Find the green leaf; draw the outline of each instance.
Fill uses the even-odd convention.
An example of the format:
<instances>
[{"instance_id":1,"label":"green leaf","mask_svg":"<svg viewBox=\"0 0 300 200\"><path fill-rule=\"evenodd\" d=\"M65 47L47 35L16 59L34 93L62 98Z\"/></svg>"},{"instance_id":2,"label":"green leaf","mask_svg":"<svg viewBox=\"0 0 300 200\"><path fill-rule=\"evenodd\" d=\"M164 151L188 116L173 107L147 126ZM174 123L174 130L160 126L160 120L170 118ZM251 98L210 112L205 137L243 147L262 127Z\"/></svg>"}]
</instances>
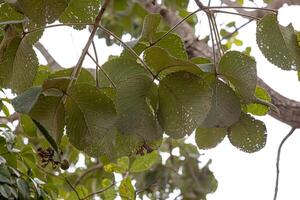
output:
<instances>
[{"instance_id":1,"label":"green leaf","mask_svg":"<svg viewBox=\"0 0 300 200\"><path fill-rule=\"evenodd\" d=\"M154 83L142 66L135 61L130 59L114 59L105 63L102 68L114 83L117 91L115 103L118 116L117 126L123 134L135 134L140 136L146 140L154 140L159 139L162 135L162 131L155 116L146 100L146 98ZM111 87L112 85L108 79L100 72L100 87Z\"/></svg>"},{"instance_id":2,"label":"green leaf","mask_svg":"<svg viewBox=\"0 0 300 200\"><path fill-rule=\"evenodd\" d=\"M101 197L105 200L115 200L117 196L117 191L116 193L115 187L112 187L110 188L101 194ZM113 183L112 181L106 178L102 180L102 188L104 189L110 187Z\"/></svg>"},{"instance_id":3,"label":"green leaf","mask_svg":"<svg viewBox=\"0 0 300 200\"><path fill-rule=\"evenodd\" d=\"M111 172L110 173L114 172L123 174L124 173L128 170L129 166L129 158L125 156L117 159L117 163L111 163L107 165L104 166L104 170L107 172Z\"/></svg>"},{"instance_id":4,"label":"green leaf","mask_svg":"<svg viewBox=\"0 0 300 200\"><path fill-rule=\"evenodd\" d=\"M32 46L28 43L26 39L22 39L21 36L18 36L15 29L10 26L7 30L5 34L4 38L0 45L0 87L8 87L16 92L21 92L29 88L32 84L36 75L38 67L38 60Z\"/></svg>"},{"instance_id":5,"label":"green leaf","mask_svg":"<svg viewBox=\"0 0 300 200\"><path fill-rule=\"evenodd\" d=\"M17 178L17 185L19 194L19 198L22 199L26 200L29 199L30 199L30 195L29 186L27 182L20 178Z\"/></svg>"},{"instance_id":6,"label":"green leaf","mask_svg":"<svg viewBox=\"0 0 300 200\"><path fill-rule=\"evenodd\" d=\"M247 107L246 111L252 114L260 116L266 115L269 112L270 108L268 106L256 103L251 103L253 104L248 104ZM255 97L257 97L259 99L269 102L271 102L271 98L265 89L264 89L260 87L256 87L255 93Z\"/></svg>"},{"instance_id":7,"label":"green leaf","mask_svg":"<svg viewBox=\"0 0 300 200\"><path fill-rule=\"evenodd\" d=\"M188 57L183 43L181 37L176 34L172 33L170 33L166 36L155 45L156 46L160 47L168 51L168 53L176 58L180 59L184 59L184 60L188 59ZM162 37L165 33L166 32L159 32L154 35L154 41L156 41Z\"/></svg>"},{"instance_id":8,"label":"green leaf","mask_svg":"<svg viewBox=\"0 0 300 200\"><path fill-rule=\"evenodd\" d=\"M212 73L214 72L214 67L210 60L206 58L200 57L193 57L190 61L198 66L202 71Z\"/></svg>"},{"instance_id":9,"label":"green leaf","mask_svg":"<svg viewBox=\"0 0 300 200\"><path fill-rule=\"evenodd\" d=\"M244 54L237 51L228 51L221 59L219 65L219 72L223 75L232 83L235 88L237 93L242 97L245 102L249 102L253 101L257 80L257 78L256 63L254 59Z\"/></svg>"},{"instance_id":10,"label":"green leaf","mask_svg":"<svg viewBox=\"0 0 300 200\"><path fill-rule=\"evenodd\" d=\"M0 24L1 22L10 21L21 20L25 17L23 15L13 9L8 3L5 3L0 5Z\"/></svg>"},{"instance_id":11,"label":"green leaf","mask_svg":"<svg viewBox=\"0 0 300 200\"><path fill-rule=\"evenodd\" d=\"M64 13L63 13L59 19L60 22L65 23L93 23L98 12L101 4L101 0L88 0L90 1L82 0L70 0L70 2L67 8ZM86 26L81 26L77 25L79 26L73 26L74 28L78 29L82 29Z\"/></svg>"},{"instance_id":12,"label":"green leaf","mask_svg":"<svg viewBox=\"0 0 300 200\"><path fill-rule=\"evenodd\" d=\"M83 68L84 69L81 69L79 76L77 79L76 83L79 84L86 84L95 85L95 80L92 74L87 70ZM71 77L72 73L74 69L75 68L68 68L70 69L66 69L57 71L49 76L49 79L62 78L66 78Z\"/></svg>"},{"instance_id":13,"label":"green leaf","mask_svg":"<svg viewBox=\"0 0 300 200\"><path fill-rule=\"evenodd\" d=\"M151 43L153 42L153 38L160 23L161 19L161 18L160 14L148 14L144 19L143 29L142 32L141 37L142 40L145 39Z\"/></svg>"},{"instance_id":14,"label":"green leaf","mask_svg":"<svg viewBox=\"0 0 300 200\"><path fill-rule=\"evenodd\" d=\"M33 21L39 25L43 25L52 23L59 18L59 17L64 11L68 6L69 0L50 0L52 1L44 0L18 0L18 7L29 19Z\"/></svg>"},{"instance_id":15,"label":"green leaf","mask_svg":"<svg viewBox=\"0 0 300 200\"><path fill-rule=\"evenodd\" d=\"M10 195L9 196L8 192L5 187L7 185L3 184L3 186L1 183L0 188L0 195L7 199L8 199ZM1 178L1 174L0 176Z\"/></svg>"},{"instance_id":16,"label":"green leaf","mask_svg":"<svg viewBox=\"0 0 300 200\"><path fill-rule=\"evenodd\" d=\"M266 128L263 122L260 121L255 119L249 115L247 114L242 114L240 120L235 124L231 127L228 135L230 142L236 147L243 151L248 153L252 153L260 150L265 146L267 137L266 132Z\"/></svg>"},{"instance_id":17,"label":"green leaf","mask_svg":"<svg viewBox=\"0 0 300 200\"><path fill-rule=\"evenodd\" d=\"M131 182L131 180L128 176L127 178L123 179L119 187L119 193L122 200L134 200L136 199L135 195L135 191L133 186Z\"/></svg>"},{"instance_id":18,"label":"green leaf","mask_svg":"<svg viewBox=\"0 0 300 200\"><path fill-rule=\"evenodd\" d=\"M244 0L236 0L237 3L241 6L243 6L244 2Z\"/></svg>"},{"instance_id":19,"label":"green leaf","mask_svg":"<svg viewBox=\"0 0 300 200\"><path fill-rule=\"evenodd\" d=\"M35 124L42 134L53 148L57 153L59 153L58 146L54 139L53 138L49 133L46 128L42 126L44 125L42 125L37 121L33 119L32 119Z\"/></svg>"},{"instance_id":20,"label":"green leaf","mask_svg":"<svg viewBox=\"0 0 300 200\"><path fill-rule=\"evenodd\" d=\"M216 147L219 143L223 140L227 133L227 130L224 128L204 128L200 127L196 129L196 132L195 139L197 146L201 149L208 149Z\"/></svg>"},{"instance_id":21,"label":"green leaf","mask_svg":"<svg viewBox=\"0 0 300 200\"><path fill-rule=\"evenodd\" d=\"M27 90L12 100L12 104L14 107L15 111L20 113L27 114L30 112L38 100L39 97L42 92L42 88L38 86L37 87L33 87Z\"/></svg>"},{"instance_id":22,"label":"green leaf","mask_svg":"<svg viewBox=\"0 0 300 200\"><path fill-rule=\"evenodd\" d=\"M27 115L21 115L20 119L20 123L23 130L26 136L32 137L36 137L37 135L37 129L34 123L31 118Z\"/></svg>"},{"instance_id":23,"label":"green leaf","mask_svg":"<svg viewBox=\"0 0 300 200\"><path fill-rule=\"evenodd\" d=\"M67 100L65 105L66 115L66 130L69 137L70 141L74 146L80 150L84 150L87 154L93 156L98 157L99 155L107 153L106 150L107 146L106 141L110 136L110 130L116 121L116 113L113 102L104 94L100 90L93 86L85 84L77 84L70 89Z\"/></svg>"},{"instance_id":24,"label":"green leaf","mask_svg":"<svg viewBox=\"0 0 300 200\"><path fill-rule=\"evenodd\" d=\"M158 115L159 121L166 134L170 135L173 138L182 138L187 134L191 134L195 128L196 128L203 122L207 115L211 107L212 91L207 84L203 79L190 73L186 72L177 72L169 75L160 81L159 88L159 108Z\"/></svg>"},{"instance_id":25,"label":"green leaf","mask_svg":"<svg viewBox=\"0 0 300 200\"><path fill-rule=\"evenodd\" d=\"M149 169L160 161L160 156L157 151L153 151L153 152L146 154L142 156L139 156L136 158L135 159L131 165L130 170L130 172L135 173L143 172L144 171L149 170Z\"/></svg>"},{"instance_id":26,"label":"green leaf","mask_svg":"<svg viewBox=\"0 0 300 200\"><path fill-rule=\"evenodd\" d=\"M298 44L296 35L293 27L291 24L287 27L281 26L277 20L277 16L275 14L271 14L263 17L264 18L258 22L257 27L257 43L261 51L268 60L270 62L275 65L284 70L300 69L300 47Z\"/></svg>"},{"instance_id":27,"label":"green leaf","mask_svg":"<svg viewBox=\"0 0 300 200\"><path fill-rule=\"evenodd\" d=\"M62 97L42 96L41 95L39 99L29 114L32 118L39 122L42 126L46 128L51 136L56 142L58 144L60 144L61 138L63 134L64 130L65 120L65 114Z\"/></svg>"},{"instance_id":28,"label":"green leaf","mask_svg":"<svg viewBox=\"0 0 300 200\"><path fill-rule=\"evenodd\" d=\"M187 71L200 76L203 74L202 70L196 65L189 61L176 58L172 56L165 50L159 47L151 47L144 52L144 60L150 68L153 73L161 78L162 78L168 74L178 71Z\"/></svg>"},{"instance_id":29,"label":"green leaf","mask_svg":"<svg viewBox=\"0 0 300 200\"><path fill-rule=\"evenodd\" d=\"M214 127L228 127L230 126L239 120L241 112L241 108L240 104L239 99L231 88L221 81L217 79L218 80L215 80L211 86L213 90L213 95L212 99L211 108L207 116L201 126L209 128Z\"/></svg>"}]
</instances>

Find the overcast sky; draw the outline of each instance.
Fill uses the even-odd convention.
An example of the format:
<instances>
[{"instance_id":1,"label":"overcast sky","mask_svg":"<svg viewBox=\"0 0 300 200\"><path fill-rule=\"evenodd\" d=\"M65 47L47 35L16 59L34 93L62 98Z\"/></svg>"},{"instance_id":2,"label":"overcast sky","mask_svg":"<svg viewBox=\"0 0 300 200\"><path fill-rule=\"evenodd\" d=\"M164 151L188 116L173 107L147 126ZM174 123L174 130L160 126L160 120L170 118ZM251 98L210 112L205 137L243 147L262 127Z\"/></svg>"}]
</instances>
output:
<instances>
[{"instance_id":1,"label":"overcast sky","mask_svg":"<svg viewBox=\"0 0 300 200\"><path fill-rule=\"evenodd\" d=\"M276 155L278 146L283 137L289 132L290 127L268 116L258 118L265 122L268 132L267 144L261 151L251 154L244 153L233 147L226 138L222 143L212 150L202 151L205 155L200 160L204 163L210 158L213 160L211 168L219 182L218 188L216 192L208 196L208 200L269 200L273 199L276 170L275 167ZM267 83L282 94L295 100L300 100L300 84L297 79L297 73L282 71L268 62L261 54L256 46L255 29L256 23L253 22L245 28L241 30L238 38L244 40L244 45L240 48L234 47L234 49L241 50L248 46L252 46L252 55L256 58L259 76L263 78ZM87 40L89 35L89 31L76 31L71 28L63 27L60 27L46 30L41 41L58 62L63 66L68 68L75 65ZM299 154L300 150L300 131L296 131L292 137L288 140L283 148L280 167L281 171L278 200L300 200L300 158ZM291 21L296 29L300 31L300 7L293 6L288 8L286 7L280 10L279 17L281 25L288 25ZM95 39L101 65L107 60L109 55L117 55L123 50L119 46L105 47L105 40ZM201 21L197 27L197 33L202 37L206 36L209 32L208 26L204 15L200 13L198 16ZM220 25L225 20L237 19L239 24L245 23L245 19L224 15L218 15L217 20ZM87 58L84 63L84 67L94 67L93 62ZM198 9L192 2L188 10L193 11ZM40 62L45 63L43 57L39 54ZM189 139L190 142L194 142L193 134ZM125 42L131 39L128 37L124 37Z\"/></svg>"}]
</instances>

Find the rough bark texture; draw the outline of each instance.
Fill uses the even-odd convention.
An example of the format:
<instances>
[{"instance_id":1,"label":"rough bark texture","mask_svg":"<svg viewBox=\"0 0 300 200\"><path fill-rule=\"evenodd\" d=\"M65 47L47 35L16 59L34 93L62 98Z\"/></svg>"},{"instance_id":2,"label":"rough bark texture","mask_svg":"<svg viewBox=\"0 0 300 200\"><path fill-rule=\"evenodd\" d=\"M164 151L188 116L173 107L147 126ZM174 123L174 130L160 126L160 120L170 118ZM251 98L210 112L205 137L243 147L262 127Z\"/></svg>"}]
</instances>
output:
<instances>
[{"instance_id":1,"label":"rough bark texture","mask_svg":"<svg viewBox=\"0 0 300 200\"><path fill-rule=\"evenodd\" d=\"M266 89L270 95L272 99L272 103L279 109L280 113L276 113L275 111L270 111L270 115L284 123L296 128L300 128L300 102L295 101L285 97L281 95L266 84L263 80L259 78L257 84ZM176 29L175 32L180 35L183 39L185 43L187 51L190 57L200 56L208 57L212 57L212 48L204 41L198 39L195 35L192 28L189 24L184 22L181 26ZM175 24L182 19L173 11L158 4L153 5L153 0L138 0L138 3L148 11L154 13L160 13L165 22L171 27L175 25ZM266 7L272 9L278 9L285 4L292 5L300 5L300 0L274 0ZM262 17L265 13L260 10L252 11L248 11L241 9L236 9L237 13L238 12L256 17ZM237 6L236 3L229 0L223 0L221 1L229 6Z\"/></svg>"}]
</instances>

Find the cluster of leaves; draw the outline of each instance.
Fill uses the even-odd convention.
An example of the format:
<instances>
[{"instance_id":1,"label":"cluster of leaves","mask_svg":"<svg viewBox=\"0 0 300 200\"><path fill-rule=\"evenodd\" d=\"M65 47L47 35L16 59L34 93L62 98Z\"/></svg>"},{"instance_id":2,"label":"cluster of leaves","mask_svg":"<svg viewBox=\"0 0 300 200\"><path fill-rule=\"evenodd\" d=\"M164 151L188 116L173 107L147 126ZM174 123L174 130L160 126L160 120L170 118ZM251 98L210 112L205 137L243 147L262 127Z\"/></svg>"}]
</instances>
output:
<instances>
[{"instance_id":1,"label":"cluster of leaves","mask_svg":"<svg viewBox=\"0 0 300 200\"><path fill-rule=\"evenodd\" d=\"M142 28L141 24L142 24L145 17L148 13L135 1L126 1L112 0L110 3L111 5L106 12L101 24L111 31L120 38L124 35L129 33L133 38L138 38ZM175 11L183 18L190 14L187 10L187 5L188 7L189 0L166 0L161 2L163 5ZM106 44L109 45L116 43L116 40L108 34L100 29L98 31L98 37L106 39ZM190 24L194 27L197 23L197 19L196 15L191 17L186 20ZM164 24L160 24L159 30L167 30L169 27ZM153 1L154 6L156 1Z\"/></svg>"},{"instance_id":2,"label":"cluster of leaves","mask_svg":"<svg viewBox=\"0 0 300 200\"><path fill-rule=\"evenodd\" d=\"M22 149L15 148L15 135L11 131L10 127L4 127L0 132L0 199L47 199L49 196L47 192L43 187L43 182L35 177L29 165L28 166L24 160L31 159L27 157L28 153L31 149L25 147ZM22 167L18 166L19 162L24 163Z\"/></svg>"},{"instance_id":3,"label":"cluster of leaves","mask_svg":"<svg viewBox=\"0 0 300 200\"><path fill-rule=\"evenodd\" d=\"M49 190L42 194L71 199L86 196L100 188L103 199L114 199L118 194L123 199L135 199L137 195L147 195L152 198L166 198L176 189L180 189L182 198L193 199L205 199L207 194L215 191L217 186L216 180L207 165L200 169L198 162L199 153L195 146L186 144L180 140L190 135L195 131L195 141L200 149L213 148L227 136L232 144L240 150L250 153L255 152L263 148L266 142L266 127L263 123L250 115L266 115L272 105L269 96L263 89L256 86L257 76L255 59L247 54L236 51L227 51L216 64L208 58L195 58L189 59L181 39L178 35L164 32L166 27L162 25L160 15L156 14L149 15L136 3L129 1L113 1L101 23L119 36L129 33L138 38L125 49L120 56L111 58L97 72L99 82L86 70L82 69L77 77L73 77L72 68L53 72L44 66L40 66L33 47L42 35L43 27L57 20L76 29L81 29L92 23L99 9L99 0L87 1L76 0L58 1L34 1L18 0L16 5L0 2L0 21L6 22L0 24L0 88L10 88L17 96L12 102L15 111L22 114L20 118L20 125L30 143L28 159L35 164L36 158L35 154L42 138L36 133L40 132L56 153L57 159L54 163L60 165L61 169L51 169L51 166L44 165L57 173L50 176L43 173L24 160L21 165L22 171L30 177L28 170L45 183ZM285 70L300 70L300 51L295 32L291 25L287 27L279 26L276 14L269 14L259 21L257 27L257 42L262 52L270 62ZM104 171L97 172L85 182L76 187L77 193L57 190L58 186L68 187L64 179L59 181L56 174L67 174L72 183L81 176L63 171L66 167L62 161L66 160L71 166L76 164L80 150L86 154L86 165L93 165L90 156L102 163ZM166 145L180 149L180 156L173 156L171 149L169 159L163 164L158 152L163 152ZM186 16L187 1L166 1L165 4L173 9L179 10L182 16ZM99 31L99 37L106 37L108 45L112 43L111 35ZM114 173L122 174L123 178L117 189ZM132 179L136 180L135 189L132 183ZM39 193L28 193L28 195L39 195ZM2 111L9 112L2 105ZM168 142L162 135L168 135ZM44 140L44 150L47 145ZM3 187L6 194L8 189Z\"/></svg>"}]
</instances>

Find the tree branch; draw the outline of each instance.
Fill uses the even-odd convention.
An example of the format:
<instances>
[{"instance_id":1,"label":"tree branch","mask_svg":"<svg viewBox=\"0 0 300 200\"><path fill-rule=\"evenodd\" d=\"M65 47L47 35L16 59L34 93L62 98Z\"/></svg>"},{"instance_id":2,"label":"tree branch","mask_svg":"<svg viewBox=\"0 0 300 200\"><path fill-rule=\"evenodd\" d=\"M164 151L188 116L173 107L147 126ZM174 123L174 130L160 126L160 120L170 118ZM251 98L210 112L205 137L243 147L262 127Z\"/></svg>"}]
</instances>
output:
<instances>
[{"instance_id":1,"label":"tree branch","mask_svg":"<svg viewBox=\"0 0 300 200\"><path fill-rule=\"evenodd\" d=\"M51 70L53 71L57 71L62 69L62 67L52 56L44 46L39 42L37 42L34 46L37 48L44 57L46 60L49 66L51 66Z\"/></svg>"},{"instance_id":2,"label":"tree branch","mask_svg":"<svg viewBox=\"0 0 300 200\"><path fill-rule=\"evenodd\" d=\"M264 8L269 9L273 9L277 10L283 6L284 4L291 5L300 5L300 1L298 0L273 0L272 3L269 4ZM234 8L237 12L242 14L249 15L256 18L260 18L267 14L265 11L261 10L249 11L242 8ZM221 2L229 6L239 6L239 4L230 0L221 0Z\"/></svg>"},{"instance_id":3,"label":"tree branch","mask_svg":"<svg viewBox=\"0 0 300 200\"><path fill-rule=\"evenodd\" d=\"M96 170L104 168L103 167L103 166L102 164L98 164L96 165L92 167L91 167L81 174L76 180L74 184L75 189L81 181L82 180L90 173Z\"/></svg>"},{"instance_id":4,"label":"tree branch","mask_svg":"<svg viewBox=\"0 0 300 200\"><path fill-rule=\"evenodd\" d=\"M280 174L279 166L280 160L281 150L283 145L288 138L293 134L296 129L297 128L292 128L288 134L284 137L279 146L277 154L276 169L276 183L275 185L274 200L278 199L277 198L278 191L279 179L279 172Z\"/></svg>"}]
</instances>

